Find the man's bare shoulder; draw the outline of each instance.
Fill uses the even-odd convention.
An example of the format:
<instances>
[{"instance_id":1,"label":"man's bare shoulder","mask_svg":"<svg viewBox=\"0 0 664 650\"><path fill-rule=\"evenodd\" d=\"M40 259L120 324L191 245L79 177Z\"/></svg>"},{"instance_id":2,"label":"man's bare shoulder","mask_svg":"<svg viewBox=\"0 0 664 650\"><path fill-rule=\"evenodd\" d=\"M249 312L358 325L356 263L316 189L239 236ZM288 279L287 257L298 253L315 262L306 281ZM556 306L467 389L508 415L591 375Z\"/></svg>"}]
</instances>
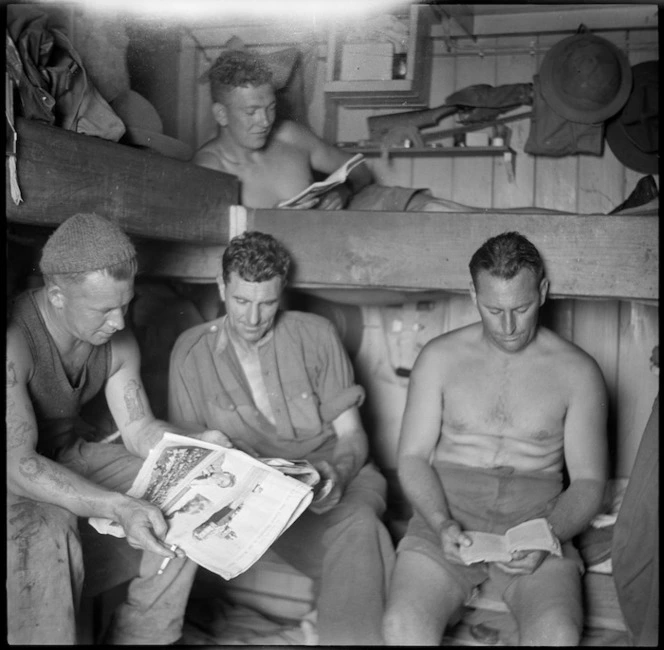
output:
<instances>
[{"instance_id":1,"label":"man's bare shoulder","mask_svg":"<svg viewBox=\"0 0 664 650\"><path fill-rule=\"evenodd\" d=\"M117 332L111 337L110 342L112 353L112 361L109 376L114 374L120 369L129 366L140 366L140 351L136 337L129 327Z\"/></svg>"},{"instance_id":2,"label":"man's bare shoulder","mask_svg":"<svg viewBox=\"0 0 664 650\"><path fill-rule=\"evenodd\" d=\"M192 158L192 162L197 165L218 171L226 171L222 163L221 154L221 146L219 138L215 137L207 142L198 149Z\"/></svg>"},{"instance_id":3,"label":"man's bare shoulder","mask_svg":"<svg viewBox=\"0 0 664 650\"><path fill-rule=\"evenodd\" d=\"M601 376L601 372L595 358L576 344L564 338L548 328L539 327L537 345L541 354L545 355L552 368L556 368L559 372L564 373L572 382L575 378L594 377Z\"/></svg>"},{"instance_id":4,"label":"man's bare shoulder","mask_svg":"<svg viewBox=\"0 0 664 650\"><path fill-rule=\"evenodd\" d=\"M306 144L313 139L318 139L316 135L306 126L291 120L281 120L274 125L272 133L272 139L276 140L282 143L296 146Z\"/></svg>"},{"instance_id":5,"label":"man's bare shoulder","mask_svg":"<svg viewBox=\"0 0 664 650\"><path fill-rule=\"evenodd\" d=\"M12 368L12 372L16 372L19 366L25 369L32 369L32 358L27 340L23 331L16 321L11 320L8 325L6 331L6 350L7 372Z\"/></svg>"},{"instance_id":6,"label":"man's bare shoulder","mask_svg":"<svg viewBox=\"0 0 664 650\"><path fill-rule=\"evenodd\" d=\"M458 328L437 336L428 341L423 347L418 357L416 366L422 369L436 367L439 371L444 365L453 364L462 358L466 358L474 351L481 335L481 323L474 323L463 327Z\"/></svg>"},{"instance_id":7,"label":"man's bare shoulder","mask_svg":"<svg viewBox=\"0 0 664 650\"><path fill-rule=\"evenodd\" d=\"M482 326L481 322L477 322L461 327L457 328L435 337L428 342L423 349L423 351L428 348L430 354L445 353L454 351L464 347L476 344L478 342L482 332Z\"/></svg>"}]
</instances>

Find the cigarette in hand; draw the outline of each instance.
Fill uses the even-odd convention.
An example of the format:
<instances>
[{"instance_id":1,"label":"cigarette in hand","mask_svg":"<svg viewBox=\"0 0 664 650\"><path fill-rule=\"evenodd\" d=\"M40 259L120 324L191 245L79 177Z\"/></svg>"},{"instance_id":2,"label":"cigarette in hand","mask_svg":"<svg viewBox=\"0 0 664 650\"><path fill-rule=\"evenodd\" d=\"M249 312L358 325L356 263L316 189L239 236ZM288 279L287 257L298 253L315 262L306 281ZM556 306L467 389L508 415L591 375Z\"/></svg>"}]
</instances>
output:
<instances>
[{"instance_id":1,"label":"cigarette in hand","mask_svg":"<svg viewBox=\"0 0 664 650\"><path fill-rule=\"evenodd\" d=\"M171 557L165 557L160 566L157 572L157 575L162 575L164 572L169 563L172 559ZM173 544L170 548L171 552L175 552L178 548L177 544Z\"/></svg>"}]
</instances>

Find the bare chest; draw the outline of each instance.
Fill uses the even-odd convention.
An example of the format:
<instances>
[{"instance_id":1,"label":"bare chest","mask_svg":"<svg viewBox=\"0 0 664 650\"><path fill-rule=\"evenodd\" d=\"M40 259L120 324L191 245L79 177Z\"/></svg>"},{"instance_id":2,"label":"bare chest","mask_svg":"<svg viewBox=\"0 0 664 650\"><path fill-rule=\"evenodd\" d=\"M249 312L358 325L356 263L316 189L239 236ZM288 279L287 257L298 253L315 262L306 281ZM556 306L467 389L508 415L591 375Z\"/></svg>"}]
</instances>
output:
<instances>
[{"instance_id":1,"label":"bare chest","mask_svg":"<svg viewBox=\"0 0 664 650\"><path fill-rule=\"evenodd\" d=\"M277 157L271 152L254 161L243 165L238 175L241 181L242 203L252 207L274 207L280 202L288 199L295 195L308 186L313 180L307 157L302 153L287 148L283 148L284 155Z\"/></svg>"},{"instance_id":2,"label":"bare chest","mask_svg":"<svg viewBox=\"0 0 664 650\"><path fill-rule=\"evenodd\" d=\"M520 368L514 369L496 368L480 373L470 371L460 372L444 391L443 400L443 420L445 428L460 434L469 433L541 442L558 438L562 433L567 401L564 387L554 373L547 373L545 368L536 367L531 369Z\"/></svg>"}]
</instances>

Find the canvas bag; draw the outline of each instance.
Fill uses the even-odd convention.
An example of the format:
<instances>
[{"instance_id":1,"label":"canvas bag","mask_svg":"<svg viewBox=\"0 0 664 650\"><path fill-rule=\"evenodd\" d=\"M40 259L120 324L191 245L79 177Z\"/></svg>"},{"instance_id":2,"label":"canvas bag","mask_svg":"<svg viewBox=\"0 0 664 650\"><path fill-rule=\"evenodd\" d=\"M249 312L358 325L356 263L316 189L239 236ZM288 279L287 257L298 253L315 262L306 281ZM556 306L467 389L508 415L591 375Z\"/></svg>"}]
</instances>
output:
<instances>
[{"instance_id":1,"label":"canvas bag","mask_svg":"<svg viewBox=\"0 0 664 650\"><path fill-rule=\"evenodd\" d=\"M19 54L23 69L24 77L18 87L25 118L41 120L69 130L118 142L125 132L125 125L90 81L82 61L65 32L63 28L50 24L49 15L32 5L9 5L7 12L7 31Z\"/></svg>"}]
</instances>

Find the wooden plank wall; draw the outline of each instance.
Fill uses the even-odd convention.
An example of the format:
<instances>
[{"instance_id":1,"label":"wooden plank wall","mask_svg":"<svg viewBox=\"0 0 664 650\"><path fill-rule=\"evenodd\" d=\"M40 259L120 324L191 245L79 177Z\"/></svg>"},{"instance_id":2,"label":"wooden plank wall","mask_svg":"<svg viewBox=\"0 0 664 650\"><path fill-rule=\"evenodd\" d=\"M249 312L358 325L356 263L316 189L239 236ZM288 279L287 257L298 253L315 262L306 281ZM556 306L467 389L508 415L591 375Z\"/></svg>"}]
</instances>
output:
<instances>
[{"instance_id":1,"label":"wooden plank wall","mask_svg":"<svg viewBox=\"0 0 664 650\"><path fill-rule=\"evenodd\" d=\"M554 158L524 154L523 150L530 128L529 120L511 122L511 144L516 153L514 182L510 183L501 158L427 158L370 159L370 164L379 183L430 188L437 196L484 208L540 207L588 214L606 214L628 196L642 175L621 165L607 145L601 157L582 155ZM430 101L432 107L442 104L451 92L478 83L494 85L530 82L549 47L575 31L581 21L598 35L608 39L626 52L631 64L658 58L657 5L637 5L599 14L587 5L579 5L580 9L552 15L544 13L505 17L487 16L482 23L476 20L477 41L459 37L448 42L443 35L462 36L452 25L436 25L433 29L433 54ZM612 438L615 451L614 475L628 477L658 386L658 379L650 367L651 350L658 342L658 307L626 300L553 300L545 316L552 327L596 357L605 375L611 396ZM296 45L319 48L320 58L309 113L310 124L319 135L323 133L326 42L324 24L303 26L291 17L282 23L208 26L184 41L181 63L180 138L197 147L214 134L207 87L194 83L218 53L219 47L235 34L249 46L267 51ZM398 109L341 109L338 113L337 141L355 141L369 137L365 119L370 115L398 112ZM465 324L472 315L467 296L451 296L440 299L444 320L432 323L427 331L446 331ZM370 368L386 334L377 324L387 307L365 307L365 365ZM391 464L400 413L388 405L390 390L403 397L405 386L386 385L376 387L387 395L385 414L379 423L386 440L386 463ZM453 120L443 120L436 128L454 126ZM439 318L441 309L433 309L431 318ZM395 394L392 404L400 404Z\"/></svg>"}]
</instances>

